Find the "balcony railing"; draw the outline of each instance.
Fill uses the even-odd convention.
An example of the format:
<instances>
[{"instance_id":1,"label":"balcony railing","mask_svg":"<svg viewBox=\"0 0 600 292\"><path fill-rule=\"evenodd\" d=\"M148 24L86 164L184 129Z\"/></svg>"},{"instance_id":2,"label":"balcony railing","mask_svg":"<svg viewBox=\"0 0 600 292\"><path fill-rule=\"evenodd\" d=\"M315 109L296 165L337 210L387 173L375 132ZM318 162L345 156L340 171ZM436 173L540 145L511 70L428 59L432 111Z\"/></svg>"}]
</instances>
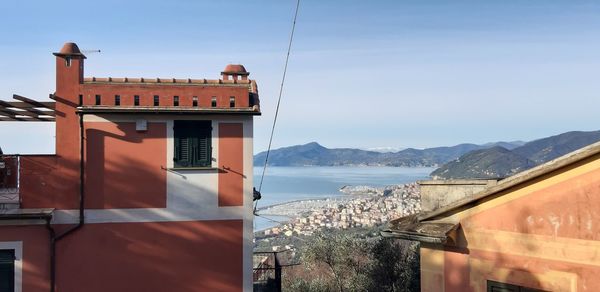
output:
<instances>
[{"instance_id":1,"label":"balcony railing","mask_svg":"<svg viewBox=\"0 0 600 292\"><path fill-rule=\"evenodd\" d=\"M0 204L13 203L19 203L19 179L20 157L17 155L0 155Z\"/></svg>"}]
</instances>

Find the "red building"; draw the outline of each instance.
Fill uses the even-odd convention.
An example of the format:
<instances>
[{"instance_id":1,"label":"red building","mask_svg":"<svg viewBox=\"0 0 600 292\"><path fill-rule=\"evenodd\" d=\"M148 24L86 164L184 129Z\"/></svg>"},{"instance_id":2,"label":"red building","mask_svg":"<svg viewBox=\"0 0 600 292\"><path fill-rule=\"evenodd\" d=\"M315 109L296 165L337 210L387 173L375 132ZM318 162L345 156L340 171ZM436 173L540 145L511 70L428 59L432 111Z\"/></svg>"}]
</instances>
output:
<instances>
[{"instance_id":1,"label":"red building","mask_svg":"<svg viewBox=\"0 0 600 292\"><path fill-rule=\"evenodd\" d=\"M217 80L161 78L84 78L84 56L75 44L67 43L56 55L56 92L50 96L54 102L39 102L15 95L16 102L0 102L0 121L54 121L56 125L56 155L4 155L0 168L0 283L0 291L239 291L252 289L252 171L253 117L260 114L257 86L242 65L228 65Z\"/></svg>"}]
</instances>

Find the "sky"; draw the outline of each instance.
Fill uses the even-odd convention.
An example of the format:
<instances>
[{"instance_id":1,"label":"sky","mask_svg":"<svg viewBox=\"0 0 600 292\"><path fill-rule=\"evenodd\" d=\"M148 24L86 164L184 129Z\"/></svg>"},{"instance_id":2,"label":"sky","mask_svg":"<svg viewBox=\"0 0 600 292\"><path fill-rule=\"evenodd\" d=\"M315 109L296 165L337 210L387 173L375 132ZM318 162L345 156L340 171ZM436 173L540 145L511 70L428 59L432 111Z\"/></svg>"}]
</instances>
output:
<instances>
[{"instance_id":1,"label":"sky","mask_svg":"<svg viewBox=\"0 0 600 292\"><path fill-rule=\"evenodd\" d=\"M302 0L273 144L274 148L316 141L327 147L375 148L379 147L418 148L497 141L531 140L574 130L588 131L600 129L600 81L600 3L593 1L469 1L465 0L443 1L334 1ZM255 118L255 152L267 149L296 0L218 1L173 0L117 1L49 1L3 0L0 16L0 100L10 100L13 93L44 101L55 90L54 55L66 41L75 41L82 50L102 50L87 55L84 75L102 77L217 78L227 63L242 63L258 83L263 116ZM0 145L5 153L54 153L53 123L0 123Z\"/></svg>"}]
</instances>

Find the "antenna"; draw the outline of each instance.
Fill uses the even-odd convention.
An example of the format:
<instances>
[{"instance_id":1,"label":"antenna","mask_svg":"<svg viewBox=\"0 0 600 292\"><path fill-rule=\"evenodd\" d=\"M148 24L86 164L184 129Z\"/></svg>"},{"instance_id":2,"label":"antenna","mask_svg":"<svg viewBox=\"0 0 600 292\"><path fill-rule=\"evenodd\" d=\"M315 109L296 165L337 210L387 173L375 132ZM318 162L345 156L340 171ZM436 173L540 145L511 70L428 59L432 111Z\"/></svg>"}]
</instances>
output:
<instances>
[{"instance_id":1,"label":"antenna","mask_svg":"<svg viewBox=\"0 0 600 292\"><path fill-rule=\"evenodd\" d=\"M99 50L82 50L82 53L87 54L95 53L99 53L102 51L98 49Z\"/></svg>"}]
</instances>

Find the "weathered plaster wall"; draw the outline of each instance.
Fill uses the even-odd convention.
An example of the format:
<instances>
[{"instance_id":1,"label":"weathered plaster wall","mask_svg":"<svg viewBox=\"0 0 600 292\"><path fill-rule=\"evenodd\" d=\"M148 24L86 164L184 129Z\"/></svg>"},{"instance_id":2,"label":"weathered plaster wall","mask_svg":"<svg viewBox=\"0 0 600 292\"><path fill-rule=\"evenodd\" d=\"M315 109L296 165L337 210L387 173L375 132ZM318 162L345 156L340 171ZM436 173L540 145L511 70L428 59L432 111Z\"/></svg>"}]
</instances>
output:
<instances>
[{"instance_id":1,"label":"weathered plaster wall","mask_svg":"<svg viewBox=\"0 0 600 292\"><path fill-rule=\"evenodd\" d=\"M490 280L550 291L596 291L600 284L600 230L600 155L594 156L521 185L507 190L471 208L466 209L450 218L460 222L458 248L444 251L444 281L445 291L486 291L486 281ZM422 269L422 272L431 274L430 269Z\"/></svg>"},{"instance_id":2,"label":"weathered plaster wall","mask_svg":"<svg viewBox=\"0 0 600 292\"><path fill-rule=\"evenodd\" d=\"M421 199L421 206L423 211L431 211L443 207L460 200L468 198L472 195L477 193L491 186L496 185L497 180L427 180L425 181L417 181L420 187Z\"/></svg>"}]
</instances>

